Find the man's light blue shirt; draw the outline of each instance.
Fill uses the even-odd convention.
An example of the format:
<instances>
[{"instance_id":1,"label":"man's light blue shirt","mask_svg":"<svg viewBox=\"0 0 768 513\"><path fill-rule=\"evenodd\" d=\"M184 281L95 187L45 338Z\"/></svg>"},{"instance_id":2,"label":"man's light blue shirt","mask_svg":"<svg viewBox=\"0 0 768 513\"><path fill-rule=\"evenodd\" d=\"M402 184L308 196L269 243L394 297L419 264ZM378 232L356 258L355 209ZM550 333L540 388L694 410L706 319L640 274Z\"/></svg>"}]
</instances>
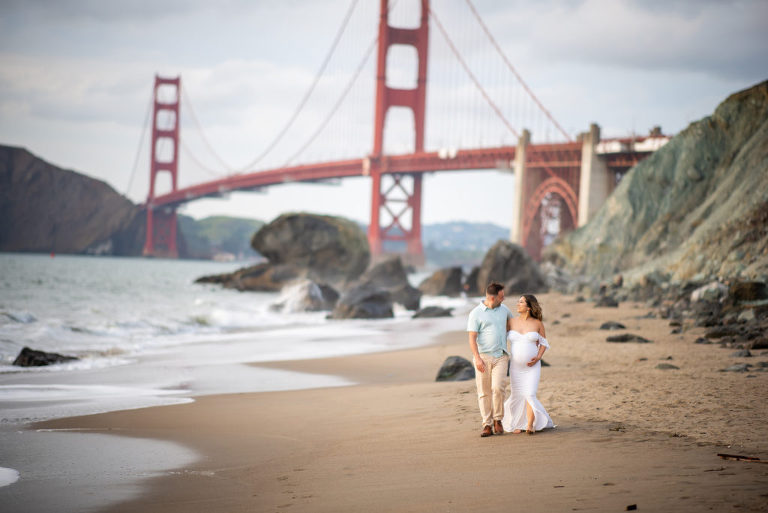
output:
<instances>
[{"instance_id":1,"label":"man's light blue shirt","mask_svg":"<svg viewBox=\"0 0 768 513\"><path fill-rule=\"evenodd\" d=\"M509 308L502 304L493 309L488 308L483 302L470 312L467 327L467 332L478 332L477 342L478 348L480 353L485 353L497 358L507 353L506 333L507 319L513 316Z\"/></svg>"}]
</instances>

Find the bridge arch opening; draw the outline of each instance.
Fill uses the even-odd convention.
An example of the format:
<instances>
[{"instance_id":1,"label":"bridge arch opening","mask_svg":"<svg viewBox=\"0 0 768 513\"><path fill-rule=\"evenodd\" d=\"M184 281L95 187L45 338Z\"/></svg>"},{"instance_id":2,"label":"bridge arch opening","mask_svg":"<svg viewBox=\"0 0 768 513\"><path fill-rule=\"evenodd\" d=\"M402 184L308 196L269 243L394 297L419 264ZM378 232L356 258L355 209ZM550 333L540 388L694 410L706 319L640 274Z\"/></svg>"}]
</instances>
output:
<instances>
[{"instance_id":1,"label":"bridge arch opening","mask_svg":"<svg viewBox=\"0 0 768 513\"><path fill-rule=\"evenodd\" d=\"M415 128L415 119L413 110L407 107L391 107L387 113L384 125L383 138L384 154L395 155L413 153L415 150L415 141L413 135Z\"/></svg>"},{"instance_id":2,"label":"bridge arch opening","mask_svg":"<svg viewBox=\"0 0 768 513\"><path fill-rule=\"evenodd\" d=\"M155 126L157 130L172 130L176 127L176 123L177 119L176 112L170 109L158 109L156 117L156 122Z\"/></svg>"},{"instance_id":3,"label":"bridge arch opening","mask_svg":"<svg viewBox=\"0 0 768 513\"><path fill-rule=\"evenodd\" d=\"M175 150L175 141L170 137L163 136L157 138L154 150L155 161L159 163L169 163L174 160Z\"/></svg>"},{"instance_id":4,"label":"bridge arch opening","mask_svg":"<svg viewBox=\"0 0 768 513\"><path fill-rule=\"evenodd\" d=\"M386 64L387 68L386 77L386 83L387 87L403 89L415 89L418 84L418 54L416 48L411 45L406 45L396 44L388 48Z\"/></svg>"},{"instance_id":5,"label":"bridge arch opening","mask_svg":"<svg viewBox=\"0 0 768 513\"><path fill-rule=\"evenodd\" d=\"M162 169L161 172L158 172L155 179L154 190L156 196L165 194L170 193L173 189L172 176L170 172L162 172Z\"/></svg>"},{"instance_id":6,"label":"bridge arch opening","mask_svg":"<svg viewBox=\"0 0 768 513\"><path fill-rule=\"evenodd\" d=\"M553 242L560 233L571 231L576 228L576 217L568 205L570 199L559 191L550 191L543 195L534 214L529 222L527 235L525 241L525 246L529 254L536 260L540 260L544 248Z\"/></svg>"},{"instance_id":7,"label":"bridge arch opening","mask_svg":"<svg viewBox=\"0 0 768 513\"><path fill-rule=\"evenodd\" d=\"M178 87L174 84L159 84L156 89L155 101L161 104L174 104L179 102L178 91Z\"/></svg>"}]
</instances>

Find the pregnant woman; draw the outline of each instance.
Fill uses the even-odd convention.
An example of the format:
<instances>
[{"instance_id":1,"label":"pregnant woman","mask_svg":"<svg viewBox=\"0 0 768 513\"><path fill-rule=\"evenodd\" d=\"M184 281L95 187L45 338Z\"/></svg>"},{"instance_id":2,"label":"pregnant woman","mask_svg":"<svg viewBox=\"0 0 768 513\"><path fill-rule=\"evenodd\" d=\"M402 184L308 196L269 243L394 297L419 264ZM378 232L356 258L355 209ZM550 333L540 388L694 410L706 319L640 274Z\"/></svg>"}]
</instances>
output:
<instances>
[{"instance_id":1,"label":"pregnant woman","mask_svg":"<svg viewBox=\"0 0 768 513\"><path fill-rule=\"evenodd\" d=\"M504 430L519 434L524 429L530 435L541 429L554 427L552 420L536 396L541 372L541 357L549 346L545 337L542 310L535 296L527 294L520 297L516 307L519 316L508 320L508 339L511 344L510 367L509 371L511 386L511 395L504 403L504 416L502 422Z\"/></svg>"}]
</instances>

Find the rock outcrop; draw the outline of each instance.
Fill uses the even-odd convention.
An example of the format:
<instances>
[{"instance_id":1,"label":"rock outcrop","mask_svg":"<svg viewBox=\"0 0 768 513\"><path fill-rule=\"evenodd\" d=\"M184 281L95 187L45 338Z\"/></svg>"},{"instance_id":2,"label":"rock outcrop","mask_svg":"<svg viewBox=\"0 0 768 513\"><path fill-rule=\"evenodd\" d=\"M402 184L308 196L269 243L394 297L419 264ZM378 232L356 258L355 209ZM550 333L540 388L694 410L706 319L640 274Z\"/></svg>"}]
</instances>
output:
<instances>
[{"instance_id":1,"label":"rock outcrop","mask_svg":"<svg viewBox=\"0 0 768 513\"><path fill-rule=\"evenodd\" d=\"M197 279L195 283L208 283L219 284L226 288L231 288L242 291L259 291L270 292L279 291L290 282L306 277L306 270L289 264L275 265L266 262L238 270L232 273L205 276Z\"/></svg>"},{"instance_id":2,"label":"rock outcrop","mask_svg":"<svg viewBox=\"0 0 768 513\"><path fill-rule=\"evenodd\" d=\"M46 352L32 349L28 347L24 347L14 361L13 365L22 367L45 366L62 363L65 363L79 360L75 357L62 355L57 353Z\"/></svg>"},{"instance_id":3,"label":"rock outcrop","mask_svg":"<svg viewBox=\"0 0 768 513\"><path fill-rule=\"evenodd\" d=\"M405 270L399 257L391 257L385 259L369 268L363 275L345 289L338 301L330 317L335 319L350 318L374 318L393 317L393 303L398 303L409 310L419 310L421 292L409 284Z\"/></svg>"},{"instance_id":4,"label":"rock outcrop","mask_svg":"<svg viewBox=\"0 0 768 513\"><path fill-rule=\"evenodd\" d=\"M394 316L392 308L392 300L391 295L387 291L377 287L369 282L364 282L353 286L342 294L329 317L332 319L366 319L389 318Z\"/></svg>"},{"instance_id":5,"label":"rock outcrop","mask_svg":"<svg viewBox=\"0 0 768 513\"><path fill-rule=\"evenodd\" d=\"M418 310L420 305L421 292L409 284L406 272L400 257L389 257L374 265L369 269L358 279L357 283L361 284L365 283L389 293L393 302L398 303L409 310Z\"/></svg>"},{"instance_id":6,"label":"rock outcrop","mask_svg":"<svg viewBox=\"0 0 768 513\"><path fill-rule=\"evenodd\" d=\"M451 317L453 308L447 308L435 306L429 306L421 309L414 314L411 318L426 318L447 317Z\"/></svg>"},{"instance_id":7,"label":"rock outcrop","mask_svg":"<svg viewBox=\"0 0 768 513\"><path fill-rule=\"evenodd\" d=\"M649 157L638 164L626 175L592 221L558 240L545 250L544 258L573 273L605 279L620 271L627 285L641 284L647 276L662 276L657 282L694 282L702 285L712 280L738 277L766 281L768 274L768 167L768 80L746 90L733 94L718 106L713 115L692 124Z\"/></svg>"},{"instance_id":8,"label":"rock outcrop","mask_svg":"<svg viewBox=\"0 0 768 513\"><path fill-rule=\"evenodd\" d=\"M436 381L462 381L474 379L475 375L475 371L472 362L460 356L448 356L437 373Z\"/></svg>"},{"instance_id":9,"label":"rock outcrop","mask_svg":"<svg viewBox=\"0 0 768 513\"><path fill-rule=\"evenodd\" d=\"M505 293L508 297L512 294L534 293L546 290L546 281L538 266L522 247L509 241L500 240L489 249L484 258L479 270L475 289L472 293L484 294L487 284L492 281L496 281L505 285Z\"/></svg>"},{"instance_id":10,"label":"rock outcrop","mask_svg":"<svg viewBox=\"0 0 768 513\"><path fill-rule=\"evenodd\" d=\"M459 296L462 292L462 271L461 267L448 267L436 271L429 277L424 280L419 284L418 288L424 295L441 296Z\"/></svg>"},{"instance_id":11,"label":"rock outcrop","mask_svg":"<svg viewBox=\"0 0 768 513\"><path fill-rule=\"evenodd\" d=\"M140 209L105 183L73 171L59 168L35 156L23 148L0 146L0 246L0 251L17 252L38 252L140 255L143 245L144 216Z\"/></svg>"},{"instance_id":12,"label":"rock outcrop","mask_svg":"<svg viewBox=\"0 0 768 513\"><path fill-rule=\"evenodd\" d=\"M371 259L366 237L356 223L339 217L303 213L283 214L260 229L252 238L252 247L269 260L231 273L201 277L195 281L201 283L215 283L242 291L278 291L291 282L302 279L308 279L317 283L326 283L341 288L362 274Z\"/></svg>"},{"instance_id":13,"label":"rock outcrop","mask_svg":"<svg viewBox=\"0 0 768 513\"><path fill-rule=\"evenodd\" d=\"M353 281L365 271L370 261L370 253L366 236L355 222L340 217L303 213L291 213L281 215L255 233L251 243L253 248L266 258L273 265L289 264L295 267L306 269L306 274L309 279L331 283L347 283Z\"/></svg>"}]
</instances>

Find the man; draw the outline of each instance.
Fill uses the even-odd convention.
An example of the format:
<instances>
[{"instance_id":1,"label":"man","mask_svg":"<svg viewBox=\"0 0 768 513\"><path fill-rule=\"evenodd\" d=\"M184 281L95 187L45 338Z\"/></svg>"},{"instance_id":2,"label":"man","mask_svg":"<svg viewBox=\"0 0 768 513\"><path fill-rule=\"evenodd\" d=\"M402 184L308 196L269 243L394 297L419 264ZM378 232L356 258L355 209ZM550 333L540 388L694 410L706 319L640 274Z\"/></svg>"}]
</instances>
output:
<instances>
[{"instance_id":1,"label":"man","mask_svg":"<svg viewBox=\"0 0 768 513\"><path fill-rule=\"evenodd\" d=\"M486 288L485 300L471 311L468 320L469 343L476 368L476 382L480 412L482 417L483 426L480 437L490 436L494 433L503 434L502 424L504 395L509 358L506 339L507 327L507 319L512 317L512 312L502 303L504 299L504 285L492 281Z\"/></svg>"}]
</instances>

